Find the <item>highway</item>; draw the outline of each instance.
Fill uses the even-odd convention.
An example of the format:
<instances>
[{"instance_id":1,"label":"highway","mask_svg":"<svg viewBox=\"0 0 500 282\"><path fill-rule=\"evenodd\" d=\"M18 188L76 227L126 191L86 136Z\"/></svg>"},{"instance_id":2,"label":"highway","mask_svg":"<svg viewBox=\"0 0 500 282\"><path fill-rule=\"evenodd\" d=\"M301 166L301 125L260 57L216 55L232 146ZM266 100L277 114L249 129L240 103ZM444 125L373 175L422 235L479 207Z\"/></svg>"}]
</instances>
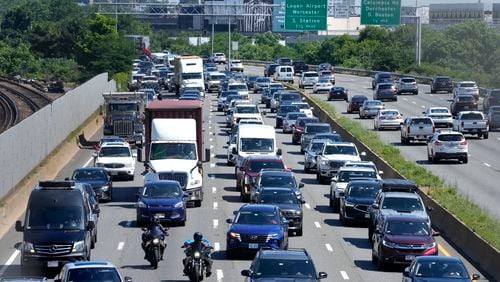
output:
<instances>
[{"instance_id":1,"label":"highway","mask_svg":"<svg viewBox=\"0 0 500 282\"><path fill-rule=\"evenodd\" d=\"M249 267L252 258L233 260L225 260L225 241L228 225L225 220L233 216L233 211L240 207L239 194L235 189L234 168L226 166L226 144L227 138L224 115L216 111L216 94L209 94L204 103L205 131L205 146L211 148L212 158L210 162L204 163L204 185L205 197L201 208L188 208L188 220L185 227L172 227L167 242L165 261L160 262L159 269L155 270L150 269L140 246L142 230L136 226L135 193L143 183L141 175L143 164L138 162L134 182L114 182L113 202L101 204L101 213L98 225L98 241L92 253L92 260L108 260L118 266L122 274L131 277L136 281L188 281L182 274L182 263L183 253L180 247L183 241L190 238L195 231L201 231L212 243L215 248L214 256L213 276L205 281L243 281L240 271ZM282 133L278 130L277 137L286 165L294 170L298 179L306 184L302 191L307 202L304 206L304 237L290 237L290 248L306 248L313 258L317 271L324 271L328 273L328 278L322 281L401 281L402 268L395 268L391 271L379 272L371 262L371 251L367 236L367 229L363 227L344 227L340 225L337 214L332 213L328 206L328 185L318 185L313 174L304 174L302 165L303 157L298 146L291 145L291 136ZM13 227L0 241L0 276L19 275L20 267L18 247L22 239L21 233L16 233ZM91 165L92 150L81 150L59 175L57 179L63 179L71 174L74 169L86 165ZM437 237L441 254L459 256L455 250L441 238ZM264 119L267 124L274 125L274 114L267 114ZM465 262L471 273L479 273L470 264ZM252 99L257 102L260 98L259 94L251 94ZM339 85L342 85L342 77L338 76ZM100 135L92 137L93 141L99 139ZM253 68L248 67L250 74Z\"/></svg>"},{"instance_id":2,"label":"highway","mask_svg":"<svg viewBox=\"0 0 500 282\"><path fill-rule=\"evenodd\" d=\"M500 200L500 189L498 189L498 179L500 179L500 132L490 132L489 139L485 140L470 135L466 135L469 145L469 164L461 164L455 161L443 161L437 164L433 164L427 161L426 144L422 142L404 146L400 142L400 131L392 131L386 130L377 132L382 140L397 147L404 157L421 165L446 181L449 185L455 185L464 196L468 197L495 217L500 219L500 209L497 204ZM441 106L449 108L453 95L445 93L430 94L430 85L419 84L419 96L405 94L398 96L398 102L385 102L385 107L397 109L406 117L411 116L421 116L427 107L436 106ZM371 78L340 74L336 74L336 86L345 86L349 91L349 97L356 95L364 95L372 99ZM368 130L373 130L373 120L360 120L358 114L346 114L347 105L346 101L330 101L329 103L335 107L336 111L358 121ZM262 75L263 67L246 66L248 73ZM321 97L326 100L327 94L312 94L312 89L306 89L307 93ZM482 99L479 104L482 109Z\"/></svg>"}]
</instances>

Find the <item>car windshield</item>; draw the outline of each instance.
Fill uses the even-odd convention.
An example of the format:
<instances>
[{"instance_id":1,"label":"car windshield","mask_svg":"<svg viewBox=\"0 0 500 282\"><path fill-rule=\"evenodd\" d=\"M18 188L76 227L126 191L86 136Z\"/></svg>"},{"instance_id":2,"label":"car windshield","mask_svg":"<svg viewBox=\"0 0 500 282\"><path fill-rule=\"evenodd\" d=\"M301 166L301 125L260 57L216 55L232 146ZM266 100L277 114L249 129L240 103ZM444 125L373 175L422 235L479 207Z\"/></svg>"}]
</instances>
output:
<instances>
[{"instance_id":1,"label":"car windshield","mask_svg":"<svg viewBox=\"0 0 500 282\"><path fill-rule=\"evenodd\" d=\"M304 73L304 77L317 77L319 76L318 73L314 72L309 72L311 73Z\"/></svg>"},{"instance_id":2,"label":"car windshield","mask_svg":"<svg viewBox=\"0 0 500 282\"><path fill-rule=\"evenodd\" d=\"M307 260L299 259L287 259L263 259L259 260L253 275L254 278L258 278L273 277L286 279L287 278L315 278L316 276L314 267L311 261Z\"/></svg>"},{"instance_id":3,"label":"car windshield","mask_svg":"<svg viewBox=\"0 0 500 282\"><path fill-rule=\"evenodd\" d=\"M263 169L283 169L285 168L283 162L279 161L270 161L254 160L256 161L251 161L249 168L249 171L258 172L259 172Z\"/></svg>"},{"instance_id":4,"label":"car windshield","mask_svg":"<svg viewBox=\"0 0 500 282\"><path fill-rule=\"evenodd\" d=\"M393 85L389 84L380 84L378 88L381 89L385 89L383 90L388 89L389 89L393 88Z\"/></svg>"},{"instance_id":5,"label":"car windshield","mask_svg":"<svg viewBox=\"0 0 500 282\"><path fill-rule=\"evenodd\" d=\"M210 78L212 80L222 80L226 78L226 76L221 74L222 75L211 75Z\"/></svg>"},{"instance_id":6,"label":"car windshield","mask_svg":"<svg viewBox=\"0 0 500 282\"><path fill-rule=\"evenodd\" d=\"M413 78L403 78L402 80L401 78L401 82L406 83L414 83L417 81Z\"/></svg>"},{"instance_id":7,"label":"car windshield","mask_svg":"<svg viewBox=\"0 0 500 282\"><path fill-rule=\"evenodd\" d=\"M103 180L103 181L107 180L107 176L105 172L100 170L79 170L75 171L72 178L75 180Z\"/></svg>"},{"instance_id":8,"label":"car windshield","mask_svg":"<svg viewBox=\"0 0 500 282\"><path fill-rule=\"evenodd\" d=\"M332 76L332 72L330 71L322 71L321 74L321 76Z\"/></svg>"},{"instance_id":9,"label":"car windshield","mask_svg":"<svg viewBox=\"0 0 500 282\"><path fill-rule=\"evenodd\" d=\"M285 114L291 112L298 112L299 110L300 109L294 106L281 106L279 109L279 113L281 114Z\"/></svg>"},{"instance_id":10,"label":"car windshield","mask_svg":"<svg viewBox=\"0 0 500 282\"><path fill-rule=\"evenodd\" d=\"M255 81L258 83L271 83L271 79L268 77L262 77L260 78L259 78Z\"/></svg>"},{"instance_id":11,"label":"car windshield","mask_svg":"<svg viewBox=\"0 0 500 282\"><path fill-rule=\"evenodd\" d=\"M131 157L130 150L128 147L102 147L99 152L99 157Z\"/></svg>"},{"instance_id":12,"label":"car windshield","mask_svg":"<svg viewBox=\"0 0 500 282\"><path fill-rule=\"evenodd\" d=\"M117 104L109 104L108 108L109 106L110 111L117 112L129 112L138 111L138 105L135 103L119 103Z\"/></svg>"},{"instance_id":13,"label":"car windshield","mask_svg":"<svg viewBox=\"0 0 500 282\"><path fill-rule=\"evenodd\" d=\"M313 142L315 143L311 143L310 148L309 150L314 152L319 153L322 149L325 143L323 142Z\"/></svg>"},{"instance_id":14,"label":"car windshield","mask_svg":"<svg viewBox=\"0 0 500 282\"><path fill-rule=\"evenodd\" d=\"M471 102L475 100L475 99L472 95L468 95L466 96L458 96L458 102Z\"/></svg>"},{"instance_id":15,"label":"car windshield","mask_svg":"<svg viewBox=\"0 0 500 282\"><path fill-rule=\"evenodd\" d=\"M333 142L333 143L338 142L342 142L341 136L338 134L318 134L314 136L314 139L327 139Z\"/></svg>"},{"instance_id":16,"label":"car windshield","mask_svg":"<svg viewBox=\"0 0 500 282\"><path fill-rule=\"evenodd\" d=\"M258 109L257 106L243 106L239 107L236 107L236 109L235 113L249 114L258 113Z\"/></svg>"},{"instance_id":17,"label":"car windshield","mask_svg":"<svg viewBox=\"0 0 500 282\"><path fill-rule=\"evenodd\" d=\"M378 101L368 101L370 102L366 102L365 105L368 106L373 106L371 107L376 106L382 106L382 102Z\"/></svg>"},{"instance_id":18,"label":"car windshield","mask_svg":"<svg viewBox=\"0 0 500 282\"><path fill-rule=\"evenodd\" d=\"M241 138L241 151L246 152L273 152L274 150L274 139L270 138Z\"/></svg>"},{"instance_id":19,"label":"car windshield","mask_svg":"<svg viewBox=\"0 0 500 282\"><path fill-rule=\"evenodd\" d=\"M462 83L461 82L460 87L464 87L465 89L465 87L469 88L472 87L476 87L476 84L474 83Z\"/></svg>"},{"instance_id":20,"label":"car windshield","mask_svg":"<svg viewBox=\"0 0 500 282\"><path fill-rule=\"evenodd\" d=\"M351 183L349 190L348 196L353 197L374 198L375 198L377 194L380 189L380 185L373 183L374 184L362 183Z\"/></svg>"},{"instance_id":21,"label":"car windshield","mask_svg":"<svg viewBox=\"0 0 500 282\"><path fill-rule=\"evenodd\" d=\"M115 268L107 268L91 267L86 268L79 268L69 269L68 274L67 281L76 282L98 281L113 282L120 282L121 279Z\"/></svg>"},{"instance_id":22,"label":"car windshield","mask_svg":"<svg viewBox=\"0 0 500 282\"><path fill-rule=\"evenodd\" d=\"M338 176L338 182L348 182L353 179L360 178L376 178L376 172L374 171L341 171Z\"/></svg>"},{"instance_id":23,"label":"car windshield","mask_svg":"<svg viewBox=\"0 0 500 282\"><path fill-rule=\"evenodd\" d=\"M300 95L298 94L283 94L281 97L281 101L300 101L301 99Z\"/></svg>"},{"instance_id":24,"label":"car windshield","mask_svg":"<svg viewBox=\"0 0 500 282\"><path fill-rule=\"evenodd\" d=\"M182 73L181 75L183 80L196 79L202 79L202 73Z\"/></svg>"},{"instance_id":25,"label":"car windshield","mask_svg":"<svg viewBox=\"0 0 500 282\"><path fill-rule=\"evenodd\" d=\"M305 131L310 134L321 133L330 132L331 130L330 126L328 125L308 125Z\"/></svg>"},{"instance_id":26,"label":"car windshield","mask_svg":"<svg viewBox=\"0 0 500 282\"><path fill-rule=\"evenodd\" d=\"M297 196L293 193L290 191L263 191L260 196L260 203L279 204L298 204Z\"/></svg>"},{"instance_id":27,"label":"car windshield","mask_svg":"<svg viewBox=\"0 0 500 282\"><path fill-rule=\"evenodd\" d=\"M315 123L320 121L316 118L308 118L306 119L298 119L297 122L298 120L298 125L302 127L306 125L304 124L311 123Z\"/></svg>"},{"instance_id":28,"label":"car windshield","mask_svg":"<svg viewBox=\"0 0 500 282\"><path fill-rule=\"evenodd\" d=\"M466 114L462 114L461 119L464 120L481 120L483 119L483 115L480 113L468 113Z\"/></svg>"},{"instance_id":29,"label":"car windshield","mask_svg":"<svg viewBox=\"0 0 500 282\"><path fill-rule=\"evenodd\" d=\"M240 211L235 219L235 223L239 224L262 225L275 225L279 224L279 217L277 213L273 211Z\"/></svg>"},{"instance_id":30,"label":"car windshield","mask_svg":"<svg viewBox=\"0 0 500 282\"><path fill-rule=\"evenodd\" d=\"M449 142L458 142L463 140L465 138L461 135L457 134L441 134L438 136L438 140L440 141Z\"/></svg>"},{"instance_id":31,"label":"car windshield","mask_svg":"<svg viewBox=\"0 0 500 282\"><path fill-rule=\"evenodd\" d=\"M404 221L397 220L393 221L388 221L385 230L386 234L395 235L418 236L429 236L430 232L429 227L427 223L422 221Z\"/></svg>"},{"instance_id":32,"label":"car windshield","mask_svg":"<svg viewBox=\"0 0 500 282\"><path fill-rule=\"evenodd\" d=\"M248 90L246 85L244 84L232 84L228 86L228 90Z\"/></svg>"},{"instance_id":33,"label":"car windshield","mask_svg":"<svg viewBox=\"0 0 500 282\"><path fill-rule=\"evenodd\" d=\"M357 147L345 145L328 145L325 149L324 154L327 155L338 154L351 155L355 156L358 155L356 148Z\"/></svg>"},{"instance_id":34,"label":"car windshield","mask_svg":"<svg viewBox=\"0 0 500 282\"><path fill-rule=\"evenodd\" d=\"M416 264L414 274L415 272L415 276L424 278L439 278L462 279L468 279L469 277L467 271L462 263L457 261L444 261L434 260L432 261L421 261Z\"/></svg>"},{"instance_id":35,"label":"car windshield","mask_svg":"<svg viewBox=\"0 0 500 282\"><path fill-rule=\"evenodd\" d=\"M195 143L151 143L151 151L150 158L151 160L170 159L196 160L197 158L196 146Z\"/></svg>"},{"instance_id":36,"label":"car windshield","mask_svg":"<svg viewBox=\"0 0 500 282\"><path fill-rule=\"evenodd\" d=\"M64 206L54 207L54 205L48 205L40 204L40 206L34 205L36 206L30 208L27 212L26 228L33 230L83 230L84 228L84 215L82 207L76 206Z\"/></svg>"},{"instance_id":37,"label":"car windshield","mask_svg":"<svg viewBox=\"0 0 500 282\"><path fill-rule=\"evenodd\" d=\"M143 191L143 197L148 198L179 198L182 192L181 193L181 189L178 185L172 184L152 184L146 186Z\"/></svg>"},{"instance_id":38,"label":"car windshield","mask_svg":"<svg viewBox=\"0 0 500 282\"><path fill-rule=\"evenodd\" d=\"M334 87L330 90L333 91L343 91L346 90L342 87Z\"/></svg>"},{"instance_id":39,"label":"car windshield","mask_svg":"<svg viewBox=\"0 0 500 282\"><path fill-rule=\"evenodd\" d=\"M260 186L265 187L277 187L288 188L292 188L296 187L296 183L294 177L291 175L264 175L263 177L262 175L260 182Z\"/></svg>"},{"instance_id":40,"label":"car windshield","mask_svg":"<svg viewBox=\"0 0 500 282\"><path fill-rule=\"evenodd\" d=\"M410 198L390 197L386 197L383 202L381 207L382 209L386 209L407 212L418 211L422 211L423 209L422 203L421 203L419 199L415 198Z\"/></svg>"}]
</instances>

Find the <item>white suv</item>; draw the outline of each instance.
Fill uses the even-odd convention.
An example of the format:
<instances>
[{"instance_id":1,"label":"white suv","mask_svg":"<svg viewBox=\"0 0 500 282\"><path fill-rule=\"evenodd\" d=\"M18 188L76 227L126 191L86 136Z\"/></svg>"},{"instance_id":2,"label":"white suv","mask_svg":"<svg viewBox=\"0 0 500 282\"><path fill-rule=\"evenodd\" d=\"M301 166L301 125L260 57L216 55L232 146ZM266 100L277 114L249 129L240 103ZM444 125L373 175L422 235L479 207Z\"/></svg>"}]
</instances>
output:
<instances>
[{"instance_id":1,"label":"white suv","mask_svg":"<svg viewBox=\"0 0 500 282\"><path fill-rule=\"evenodd\" d=\"M109 142L103 144L100 148L98 152L94 153L94 162L95 166L100 167L104 167L112 177L124 176L130 180L134 179L136 160L137 154L133 153L128 143L120 142Z\"/></svg>"},{"instance_id":2,"label":"white suv","mask_svg":"<svg viewBox=\"0 0 500 282\"><path fill-rule=\"evenodd\" d=\"M339 143L335 143L327 144L323 147L322 151L317 156L316 165L317 163L317 178L318 182L322 183L326 183L332 177L336 175L339 169L343 166L345 162L350 161L360 161L361 159L357 149L354 143L345 142ZM367 155L363 151L362 155Z\"/></svg>"},{"instance_id":3,"label":"white suv","mask_svg":"<svg viewBox=\"0 0 500 282\"><path fill-rule=\"evenodd\" d=\"M339 210L340 198L344 196L344 193L349 181L356 179L378 179L378 174L376 170L372 168L364 167L356 167L341 167L338 171L336 176L331 179L330 190L330 197L329 205L336 213Z\"/></svg>"},{"instance_id":4,"label":"white suv","mask_svg":"<svg viewBox=\"0 0 500 282\"><path fill-rule=\"evenodd\" d=\"M437 163L440 159L456 159L461 162L465 164L468 162L468 143L462 133L449 130L451 131L439 131L434 134L431 139L428 140L427 145L427 153L429 162Z\"/></svg>"}]
</instances>

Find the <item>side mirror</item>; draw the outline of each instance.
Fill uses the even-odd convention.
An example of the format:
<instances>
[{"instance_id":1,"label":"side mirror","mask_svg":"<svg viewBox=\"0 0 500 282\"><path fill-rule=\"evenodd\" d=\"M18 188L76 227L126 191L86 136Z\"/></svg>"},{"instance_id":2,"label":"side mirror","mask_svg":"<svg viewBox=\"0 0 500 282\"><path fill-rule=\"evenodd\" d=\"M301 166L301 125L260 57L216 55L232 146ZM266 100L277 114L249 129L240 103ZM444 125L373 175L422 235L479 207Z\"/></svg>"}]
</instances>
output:
<instances>
[{"instance_id":1,"label":"side mirror","mask_svg":"<svg viewBox=\"0 0 500 282\"><path fill-rule=\"evenodd\" d=\"M378 174L380 175L384 174L384 171L379 171Z\"/></svg>"},{"instance_id":2,"label":"side mirror","mask_svg":"<svg viewBox=\"0 0 500 282\"><path fill-rule=\"evenodd\" d=\"M376 228L374 231L375 234L381 234L381 233L380 229Z\"/></svg>"},{"instance_id":3,"label":"side mirror","mask_svg":"<svg viewBox=\"0 0 500 282\"><path fill-rule=\"evenodd\" d=\"M86 226L87 231L90 231L94 229L95 227L95 222L93 221L89 221L87 224L87 228Z\"/></svg>"},{"instance_id":4,"label":"side mirror","mask_svg":"<svg viewBox=\"0 0 500 282\"><path fill-rule=\"evenodd\" d=\"M305 204L307 202L303 199L301 199L298 201L302 204Z\"/></svg>"},{"instance_id":5,"label":"side mirror","mask_svg":"<svg viewBox=\"0 0 500 282\"><path fill-rule=\"evenodd\" d=\"M318 275L319 280L320 279L324 279L327 278L327 273L325 272L319 272Z\"/></svg>"},{"instance_id":6,"label":"side mirror","mask_svg":"<svg viewBox=\"0 0 500 282\"><path fill-rule=\"evenodd\" d=\"M278 149L276 154L279 156L283 155L282 154L282 150L280 149Z\"/></svg>"},{"instance_id":7,"label":"side mirror","mask_svg":"<svg viewBox=\"0 0 500 282\"><path fill-rule=\"evenodd\" d=\"M433 230L432 235L433 237L440 236L440 232L434 231Z\"/></svg>"},{"instance_id":8,"label":"side mirror","mask_svg":"<svg viewBox=\"0 0 500 282\"><path fill-rule=\"evenodd\" d=\"M23 228L22 224L20 220L17 220L15 224L15 230L18 232L23 232L24 230L24 226Z\"/></svg>"},{"instance_id":9,"label":"side mirror","mask_svg":"<svg viewBox=\"0 0 500 282\"><path fill-rule=\"evenodd\" d=\"M97 152L95 152L92 154L93 158L97 158L98 155Z\"/></svg>"},{"instance_id":10,"label":"side mirror","mask_svg":"<svg viewBox=\"0 0 500 282\"><path fill-rule=\"evenodd\" d=\"M478 274L473 274L472 276L472 280L478 280L482 277Z\"/></svg>"},{"instance_id":11,"label":"side mirror","mask_svg":"<svg viewBox=\"0 0 500 282\"><path fill-rule=\"evenodd\" d=\"M379 205L377 204L372 204L371 208L372 206L372 209L379 209Z\"/></svg>"},{"instance_id":12,"label":"side mirror","mask_svg":"<svg viewBox=\"0 0 500 282\"><path fill-rule=\"evenodd\" d=\"M263 116L266 116L267 114L266 110L265 112L264 110L262 113Z\"/></svg>"},{"instance_id":13,"label":"side mirror","mask_svg":"<svg viewBox=\"0 0 500 282\"><path fill-rule=\"evenodd\" d=\"M65 177L64 179L65 181L69 181L71 179L69 177Z\"/></svg>"},{"instance_id":14,"label":"side mirror","mask_svg":"<svg viewBox=\"0 0 500 282\"><path fill-rule=\"evenodd\" d=\"M134 280L130 277L126 276L125 278L124 276L124 282L131 282Z\"/></svg>"},{"instance_id":15,"label":"side mirror","mask_svg":"<svg viewBox=\"0 0 500 282\"><path fill-rule=\"evenodd\" d=\"M345 192L339 192L339 196L341 197L345 197Z\"/></svg>"},{"instance_id":16,"label":"side mirror","mask_svg":"<svg viewBox=\"0 0 500 282\"><path fill-rule=\"evenodd\" d=\"M409 267L407 267L404 269L403 276L405 277L409 277Z\"/></svg>"},{"instance_id":17,"label":"side mirror","mask_svg":"<svg viewBox=\"0 0 500 282\"><path fill-rule=\"evenodd\" d=\"M247 277L251 277L251 271L249 270L242 270L241 273L241 275Z\"/></svg>"},{"instance_id":18,"label":"side mirror","mask_svg":"<svg viewBox=\"0 0 500 282\"><path fill-rule=\"evenodd\" d=\"M331 182L337 182L337 177L336 176L331 178Z\"/></svg>"},{"instance_id":19,"label":"side mirror","mask_svg":"<svg viewBox=\"0 0 500 282\"><path fill-rule=\"evenodd\" d=\"M301 182L300 184L299 182L299 186L297 187L302 188L306 185L305 184Z\"/></svg>"},{"instance_id":20,"label":"side mirror","mask_svg":"<svg viewBox=\"0 0 500 282\"><path fill-rule=\"evenodd\" d=\"M237 149L235 148L232 149L232 154L237 154Z\"/></svg>"},{"instance_id":21,"label":"side mirror","mask_svg":"<svg viewBox=\"0 0 500 282\"><path fill-rule=\"evenodd\" d=\"M367 154L366 152L361 152L360 155L364 157L368 155Z\"/></svg>"},{"instance_id":22,"label":"side mirror","mask_svg":"<svg viewBox=\"0 0 500 282\"><path fill-rule=\"evenodd\" d=\"M230 223L229 224L233 223L233 220L229 218L227 220L226 218L226 223Z\"/></svg>"}]
</instances>

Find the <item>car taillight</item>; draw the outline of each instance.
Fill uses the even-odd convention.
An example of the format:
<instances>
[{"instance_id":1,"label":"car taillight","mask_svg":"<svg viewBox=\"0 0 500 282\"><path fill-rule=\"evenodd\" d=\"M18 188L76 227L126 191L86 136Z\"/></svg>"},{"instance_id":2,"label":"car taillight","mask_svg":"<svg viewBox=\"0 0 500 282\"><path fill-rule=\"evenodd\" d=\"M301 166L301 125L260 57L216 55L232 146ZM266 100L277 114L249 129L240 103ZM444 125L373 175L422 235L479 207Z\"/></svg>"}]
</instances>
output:
<instances>
[{"instance_id":1,"label":"car taillight","mask_svg":"<svg viewBox=\"0 0 500 282\"><path fill-rule=\"evenodd\" d=\"M439 146L443 145L441 144L443 143L438 140L437 139L434 143L434 145Z\"/></svg>"},{"instance_id":2,"label":"car taillight","mask_svg":"<svg viewBox=\"0 0 500 282\"><path fill-rule=\"evenodd\" d=\"M459 145L464 146L466 146L468 144L466 139L462 140L459 144Z\"/></svg>"},{"instance_id":3,"label":"car taillight","mask_svg":"<svg viewBox=\"0 0 500 282\"><path fill-rule=\"evenodd\" d=\"M435 127L433 125L432 132L435 133Z\"/></svg>"},{"instance_id":4,"label":"car taillight","mask_svg":"<svg viewBox=\"0 0 500 282\"><path fill-rule=\"evenodd\" d=\"M304 130L300 128L296 128L297 133L298 132L302 132Z\"/></svg>"},{"instance_id":5,"label":"car taillight","mask_svg":"<svg viewBox=\"0 0 500 282\"><path fill-rule=\"evenodd\" d=\"M411 127L408 127L407 131L408 133L409 135L411 131Z\"/></svg>"}]
</instances>

